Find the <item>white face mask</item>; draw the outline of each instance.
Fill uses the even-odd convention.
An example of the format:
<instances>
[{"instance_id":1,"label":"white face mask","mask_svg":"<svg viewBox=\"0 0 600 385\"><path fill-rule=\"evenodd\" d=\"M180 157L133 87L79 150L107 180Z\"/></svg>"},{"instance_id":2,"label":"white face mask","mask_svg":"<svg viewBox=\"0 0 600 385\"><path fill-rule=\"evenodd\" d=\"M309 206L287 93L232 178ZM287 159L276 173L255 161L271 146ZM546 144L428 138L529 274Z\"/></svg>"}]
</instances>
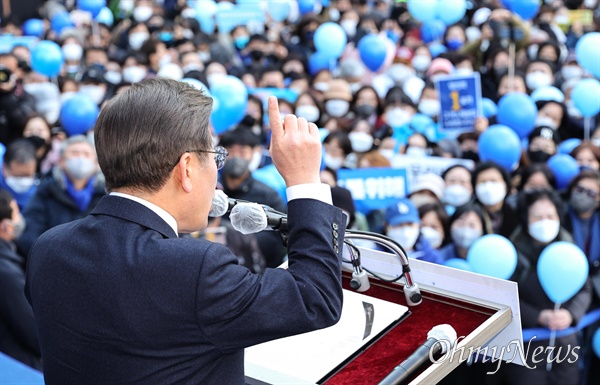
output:
<instances>
[{"instance_id":1,"label":"white face mask","mask_svg":"<svg viewBox=\"0 0 600 385\"><path fill-rule=\"evenodd\" d=\"M348 136L352 146L353 151L361 153L371 150L374 141L373 136L367 133L363 132L351 132Z\"/></svg>"},{"instance_id":2,"label":"white face mask","mask_svg":"<svg viewBox=\"0 0 600 385\"><path fill-rule=\"evenodd\" d=\"M390 161L392 160L395 154L394 150L392 149L382 149L378 150L380 154Z\"/></svg>"},{"instance_id":3,"label":"white face mask","mask_svg":"<svg viewBox=\"0 0 600 385\"><path fill-rule=\"evenodd\" d=\"M149 38L149 34L145 32L135 32L130 35L128 39L130 47L135 50L139 50L142 46L145 41Z\"/></svg>"},{"instance_id":4,"label":"white face mask","mask_svg":"<svg viewBox=\"0 0 600 385\"><path fill-rule=\"evenodd\" d=\"M200 65L196 63L192 63L188 64L182 68L184 73L187 73L193 71L202 71L203 67Z\"/></svg>"},{"instance_id":5,"label":"white face mask","mask_svg":"<svg viewBox=\"0 0 600 385\"><path fill-rule=\"evenodd\" d=\"M197 14L196 10L188 7L189 8L184 9L181 13L182 18L186 19L187 18L196 18Z\"/></svg>"},{"instance_id":6,"label":"white face mask","mask_svg":"<svg viewBox=\"0 0 600 385\"><path fill-rule=\"evenodd\" d=\"M210 52L206 51L200 51L199 50L198 55L200 59L203 63L206 63L211 60L211 56Z\"/></svg>"},{"instance_id":7,"label":"white face mask","mask_svg":"<svg viewBox=\"0 0 600 385\"><path fill-rule=\"evenodd\" d=\"M121 83L122 79L122 75L120 72L116 71L107 71L104 76L107 81L115 85Z\"/></svg>"},{"instance_id":8,"label":"white face mask","mask_svg":"<svg viewBox=\"0 0 600 385\"><path fill-rule=\"evenodd\" d=\"M480 38L481 38L481 31L478 27L474 26L471 26L466 28L465 33L468 42L474 41Z\"/></svg>"},{"instance_id":9,"label":"white face mask","mask_svg":"<svg viewBox=\"0 0 600 385\"><path fill-rule=\"evenodd\" d=\"M51 124L55 124L59 117L61 105L59 100L60 94L60 90L56 84L49 82L45 82L41 83L32 83L23 85L25 91L30 94L35 98L35 107L37 112L43 115L46 120Z\"/></svg>"},{"instance_id":10,"label":"white face mask","mask_svg":"<svg viewBox=\"0 0 600 385\"><path fill-rule=\"evenodd\" d=\"M429 242L432 247L436 249L440 247L443 241L443 237L441 233L432 227L425 226L421 228L421 235Z\"/></svg>"},{"instance_id":11,"label":"white face mask","mask_svg":"<svg viewBox=\"0 0 600 385\"><path fill-rule=\"evenodd\" d=\"M128 13L132 11L134 7L134 1L132 0L123 0L125 1L120 1L118 5L118 8L126 13Z\"/></svg>"},{"instance_id":12,"label":"white face mask","mask_svg":"<svg viewBox=\"0 0 600 385\"><path fill-rule=\"evenodd\" d=\"M441 110L441 105L439 101L438 100L428 99L422 99L418 106L419 111L424 114L430 117L437 117L439 114Z\"/></svg>"},{"instance_id":13,"label":"white face mask","mask_svg":"<svg viewBox=\"0 0 600 385\"><path fill-rule=\"evenodd\" d=\"M596 138L592 138L591 141L592 144L597 147L600 147L600 137Z\"/></svg>"},{"instance_id":14,"label":"white face mask","mask_svg":"<svg viewBox=\"0 0 600 385\"><path fill-rule=\"evenodd\" d=\"M458 75L464 76L465 75L470 75L474 73L473 69L469 68L463 68L465 67L456 69L455 74Z\"/></svg>"},{"instance_id":15,"label":"white face mask","mask_svg":"<svg viewBox=\"0 0 600 385\"><path fill-rule=\"evenodd\" d=\"M141 23L145 22L151 18L153 14L153 10L151 7L147 6L137 6L133 11L133 16L136 21Z\"/></svg>"},{"instance_id":16,"label":"white face mask","mask_svg":"<svg viewBox=\"0 0 600 385\"><path fill-rule=\"evenodd\" d=\"M431 63L431 59L429 56L423 55L417 55L412 58L412 65L415 70L419 72L425 72L429 67Z\"/></svg>"},{"instance_id":17,"label":"white face mask","mask_svg":"<svg viewBox=\"0 0 600 385\"><path fill-rule=\"evenodd\" d=\"M310 105L303 105L297 107L295 113L296 116L305 118L308 122L316 122L319 120L320 114L319 110L316 106Z\"/></svg>"},{"instance_id":18,"label":"white face mask","mask_svg":"<svg viewBox=\"0 0 600 385\"><path fill-rule=\"evenodd\" d=\"M406 150L405 155L415 158L419 158L426 157L427 155L426 149L420 148L422 147L409 146Z\"/></svg>"},{"instance_id":19,"label":"white face mask","mask_svg":"<svg viewBox=\"0 0 600 385\"><path fill-rule=\"evenodd\" d=\"M208 75L207 76L207 80L209 84L210 87L212 87L219 82L220 79L224 78L225 75L224 75L220 73L212 73Z\"/></svg>"},{"instance_id":20,"label":"white face mask","mask_svg":"<svg viewBox=\"0 0 600 385\"><path fill-rule=\"evenodd\" d=\"M61 101L61 105L63 105L77 93L73 91L68 91L70 92L66 92L62 93L60 97Z\"/></svg>"},{"instance_id":21,"label":"white face mask","mask_svg":"<svg viewBox=\"0 0 600 385\"><path fill-rule=\"evenodd\" d=\"M556 220L546 219L529 224L528 229L531 236L536 240L542 243L548 243L555 239L559 233L560 227L560 221Z\"/></svg>"},{"instance_id":22,"label":"white face mask","mask_svg":"<svg viewBox=\"0 0 600 385\"><path fill-rule=\"evenodd\" d=\"M420 233L419 226L401 226L403 227L392 228L388 229L387 234L389 237L399 243L404 249L408 251L413 249L418 238Z\"/></svg>"},{"instance_id":23,"label":"white face mask","mask_svg":"<svg viewBox=\"0 0 600 385\"><path fill-rule=\"evenodd\" d=\"M96 85L81 85L79 88L79 93L88 96L94 103L99 104L103 101L106 92L104 87Z\"/></svg>"},{"instance_id":24,"label":"white face mask","mask_svg":"<svg viewBox=\"0 0 600 385\"><path fill-rule=\"evenodd\" d=\"M83 50L82 46L78 44L74 43L69 43L62 46L62 50L65 60L72 61L78 61L82 58Z\"/></svg>"},{"instance_id":25,"label":"white face mask","mask_svg":"<svg viewBox=\"0 0 600 385\"><path fill-rule=\"evenodd\" d=\"M132 66L125 68L123 71L123 80L129 83L135 83L140 81L144 79L146 75L146 71L144 68L137 66Z\"/></svg>"},{"instance_id":26,"label":"white face mask","mask_svg":"<svg viewBox=\"0 0 600 385\"><path fill-rule=\"evenodd\" d=\"M357 27L357 20L347 19L340 22L340 25L342 28L350 38L354 37L356 33Z\"/></svg>"},{"instance_id":27,"label":"white face mask","mask_svg":"<svg viewBox=\"0 0 600 385\"><path fill-rule=\"evenodd\" d=\"M409 123L411 119L411 115L409 113L398 107L397 107L390 110L385 113L385 118L386 122L390 127L394 128L398 128L404 125Z\"/></svg>"},{"instance_id":28,"label":"white face mask","mask_svg":"<svg viewBox=\"0 0 600 385\"><path fill-rule=\"evenodd\" d=\"M546 116L538 116L535 121L535 127L545 126L549 127L554 130L558 129L557 128L553 120L550 118Z\"/></svg>"},{"instance_id":29,"label":"white face mask","mask_svg":"<svg viewBox=\"0 0 600 385\"><path fill-rule=\"evenodd\" d=\"M526 84L529 89L534 90L538 88L551 85L552 81L551 77L547 74L542 72L536 71L526 75Z\"/></svg>"},{"instance_id":30,"label":"white face mask","mask_svg":"<svg viewBox=\"0 0 600 385\"><path fill-rule=\"evenodd\" d=\"M482 231L480 230L469 227L455 227L451 229L451 237L455 245L459 248L463 249L467 249L482 235Z\"/></svg>"},{"instance_id":31,"label":"white face mask","mask_svg":"<svg viewBox=\"0 0 600 385\"><path fill-rule=\"evenodd\" d=\"M564 79L566 80L577 79L582 77L583 75L583 71L580 67L571 65L567 66L565 66L561 69L561 73Z\"/></svg>"},{"instance_id":32,"label":"white face mask","mask_svg":"<svg viewBox=\"0 0 600 385\"><path fill-rule=\"evenodd\" d=\"M71 177L76 180L82 180L86 179L92 175L96 170L96 165L90 160L86 158L82 157L76 157L65 160L65 169L67 173Z\"/></svg>"},{"instance_id":33,"label":"white face mask","mask_svg":"<svg viewBox=\"0 0 600 385\"><path fill-rule=\"evenodd\" d=\"M323 93L329 90L329 83L325 82L318 82L313 84L313 88L318 91Z\"/></svg>"},{"instance_id":34,"label":"white face mask","mask_svg":"<svg viewBox=\"0 0 600 385\"><path fill-rule=\"evenodd\" d=\"M333 157L327 153L325 153L324 156L324 161L326 166L334 170L338 170L343 164L344 162L344 158L334 157Z\"/></svg>"},{"instance_id":35,"label":"white face mask","mask_svg":"<svg viewBox=\"0 0 600 385\"><path fill-rule=\"evenodd\" d=\"M471 194L467 188L463 186L457 184L453 184L446 187L444 191L444 201L451 206L458 207L468 202L471 198Z\"/></svg>"},{"instance_id":36,"label":"white face mask","mask_svg":"<svg viewBox=\"0 0 600 385\"><path fill-rule=\"evenodd\" d=\"M249 164L248 168L251 172L257 170L260 165L262 159L262 155L261 152L257 151L254 151L252 159Z\"/></svg>"},{"instance_id":37,"label":"white face mask","mask_svg":"<svg viewBox=\"0 0 600 385\"><path fill-rule=\"evenodd\" d=\"M338 118L343 116L347 114L349 110L349 102L344 100L338 99L332 99L325 102L325 108L328 114L333 117Z\"/></svg>"},{"instance_id":38,"label":"white face mask","mask_svg":"<svg viewBox=\"0 0 600 385\"><path fill-rule=\"evenodd\" d=\"M164 54L160 59L158 65L159 63L159 68L171 63L172 60L170 55L168 54Z\"/></svg>"},{"instance_id":39,"label":"white face mask","mask_svg":"<svg viewBox=\"0 0 600 385\"><path fill-rule=\"evenodd\" d=\"M28 192L31 188L34 185L35 181L33 177L23 177L9 176L4 179L8 187L13 190L13 192L20 194Z\"/></svg>"},{"instance_id":40,"label":"white face mask","mask_svg":"<svg viewBox=\"0 0 600 385\"><path fill-rule=\"evenodd\" d=\"M486 182L476 185L476 196L483 204L487 206L491 206L495 205L499 203L505 198L506 194L506 185L501 182Z\"/></svg>"},{"instance_id":41,"label":"white face mask","mask_svg":"<svg viewBox=\"0 0 600 385\"><path fill-rule=\"evenodd\" d=\"M402 84L409 78L415 75L415 71L414 69L403 64L393 64L387 71L387 75L397 84Z\"/></svg>"}]
</instances>

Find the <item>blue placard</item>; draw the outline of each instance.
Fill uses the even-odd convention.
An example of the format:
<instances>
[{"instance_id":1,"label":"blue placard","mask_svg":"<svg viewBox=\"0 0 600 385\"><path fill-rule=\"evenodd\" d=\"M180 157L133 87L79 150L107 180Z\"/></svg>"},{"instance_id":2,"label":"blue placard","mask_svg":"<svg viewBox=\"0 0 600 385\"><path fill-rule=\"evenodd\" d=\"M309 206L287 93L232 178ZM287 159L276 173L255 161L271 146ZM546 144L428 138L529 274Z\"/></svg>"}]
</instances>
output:
<instances>
[{"instance_id":1,"label":"blue placard","mask_svg":"<svg viewBox=\"0 0 600 385\"><path fill-rule=\"evenodd\" d=\"M39 40L37 37L31 36L20 36L2 35L0 38L0 53L7 53L12 51L15 46L23 46L27 47L31 51Z\"/></svg>"},{"instance_id":2,"label":"blue placard","mask_svg":"<svg viewBox=\"0 0 600 385\"><path fill-rule=\"evenodd\" d=\"M233 8L220 10L216 14L215 19L220 33L230 33L233 28L239 25L247 26L250 23L257 23L264 24L266 19L265 16L264 11L259 8L258 4L243 4Z\"/></svg>"},{"instance_id":3,"label":"blue placard","mask_svg":"<svg viewBox=\"0 0 600 385\"><path fill-rule=\"evenodd\" d=\"M405 168L365 168L363 169L344 169L338 170L338 184L350 190L357 210L365 214L378 209L384 209L391 204L401 198L406 196L407 192L407 172Z\"/></svg>"},{"instance_id":4,"label":"blue placard","mask_svg":"<svg viewBox=\"0 0 600 385\"><path fill-rule=\"evenodd\" d=\"M0 353L0 384L13 385L44 385L44 381L43 374L25 365L2 353Z\"/></svg>"},{"instance_id":5,"label":"blue placard","mask_svg":"<svg viewBox=\"0 0 600 385\"><path fill-rule=\"evenodd\" d=\"M481 90L480 78L479 73L474 73L470 75L452 75L441 77L436 81L436 85L441 105L441 111L439 117L439 128L449 135L456 134L467 131L472 131L477 117L482 115Z\"/></svg>"}]
</instances>

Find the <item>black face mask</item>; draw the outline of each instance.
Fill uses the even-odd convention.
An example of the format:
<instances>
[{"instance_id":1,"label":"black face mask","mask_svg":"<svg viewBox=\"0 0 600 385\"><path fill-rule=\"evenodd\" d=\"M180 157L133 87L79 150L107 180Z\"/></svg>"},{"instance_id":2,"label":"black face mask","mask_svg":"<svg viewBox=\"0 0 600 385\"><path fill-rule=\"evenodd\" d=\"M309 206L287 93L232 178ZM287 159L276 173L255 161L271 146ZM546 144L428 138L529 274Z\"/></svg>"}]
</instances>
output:
<instances>
[{"instance_id":1,"label":"black face mask","mask_svg":"<svg viewBox=\"0 0 600 385\"><path fill-rule=\"evenodd\" d=\"M254 51L250 51L249 55L253 61L259 61L263 59L264 54L262 51L258 50L252 50Z\"/></svg>"},{"instance_id":2,"label":"black face mask","mask_svg":"<svg viewBox=\"0 0 600 385\"><path fill-rule=\"evenodd\" d=\"M234 178L239 178L243 176L248 170L249 165L249 161L238 157L233 157L235 158L228 159L224 166L222 170L222 174L229 177Z\"/></svg>"},{"instance_id":3,"label":"black face mask","mask_svg":"<svg viewBox=\"0 0 600 385\"><path fill-rule=\"evenodd\" d=\"M551 156L551 154L549 154L543 151L539 150L535 151L528 151L528 157L531 162L536 163L545 163Z\"/></svg>"},{"instance_id":4,"label":"black face mask","mask_svg":"<svg viewBox=\"0 0 600 385\"><path fill-rule=\"evenodd\" d=\"M462 152L462 158L464 159L471 160L475 162L479 162L479 156L477 152L471 150L467 150Z\"/></svg>"},{"instance_id":5,"label":"black face mask","mask_svg":"<svg viewBox=\"0 0 600 385\"><path fill-rule=\"evenodd\" d=\"M241 122L240 121L240 125L248 127L251 127L255 125L256 123L256 119L253 117L249 115L245 115Z\"/></svg>"},{"instance_id":6,"label":"black face mask","mask_svg":"<svg viewBox=\"0 0 600 385\"><path fill-rule=\"evenodd\" d=\"M357 113L359 117L364 118L370 117L371 115L375 113L375 111L376 107L371 105L365 104L361 104L363 105L357 105L356 108L356 113Z\"/></svg>"}]
</instances>

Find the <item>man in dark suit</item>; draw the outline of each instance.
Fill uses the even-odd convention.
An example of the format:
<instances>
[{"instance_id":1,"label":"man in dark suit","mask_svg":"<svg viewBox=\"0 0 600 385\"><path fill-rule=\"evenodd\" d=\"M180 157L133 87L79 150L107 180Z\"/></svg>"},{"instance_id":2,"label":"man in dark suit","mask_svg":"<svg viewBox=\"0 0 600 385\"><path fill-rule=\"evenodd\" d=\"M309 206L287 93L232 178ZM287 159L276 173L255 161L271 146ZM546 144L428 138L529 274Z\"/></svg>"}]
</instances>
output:
<instances>
[{"instance_id":1,"label":"man in dark suit","mask_svg":"<svg viewBox=\"0 0 600 385\"><path fill-rule=\"evenodd\" d=\"M271 154L288 187L289 269L267 269L262 276L250 273L226 247L206 241L176 237L178 233L197 231L205 227L217 181L217 170L224 165L226 154L221 148L213 149L209 123L212 99L184 83L163 79L152 79L135 84L109 101L100 114L94 131L99 163L105 175L108 193L87 218L53 228L39 238L29 257L26 293L33 307L40 337L46 384L244 384L244 348L262 342L330 326L339 320L342 303L341 276L341 247L344 220L341 210L332 206L330 188L319 181L321 146L316 126L289 114L282 123L275 97L268 100L272 132Z\"/></svg>"}]
</instances>

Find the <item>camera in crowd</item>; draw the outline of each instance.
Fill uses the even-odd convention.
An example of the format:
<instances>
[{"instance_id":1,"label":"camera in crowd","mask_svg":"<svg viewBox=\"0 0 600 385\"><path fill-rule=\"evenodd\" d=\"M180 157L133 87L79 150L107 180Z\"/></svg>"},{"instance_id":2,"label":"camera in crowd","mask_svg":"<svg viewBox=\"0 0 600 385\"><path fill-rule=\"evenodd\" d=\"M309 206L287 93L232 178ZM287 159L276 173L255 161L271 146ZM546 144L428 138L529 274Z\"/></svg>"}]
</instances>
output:
<instances>
[{"instance_id":1,"label":"camera in crowd","mask_svg":"<svg viewBox=\"0 0 600 385\"><path fill-rule=\"evenodd\" d=\"M12 75L12 71L4 66L0 65L0 83L6 83L10 81Z\"/></svg>"}]
</instances>

